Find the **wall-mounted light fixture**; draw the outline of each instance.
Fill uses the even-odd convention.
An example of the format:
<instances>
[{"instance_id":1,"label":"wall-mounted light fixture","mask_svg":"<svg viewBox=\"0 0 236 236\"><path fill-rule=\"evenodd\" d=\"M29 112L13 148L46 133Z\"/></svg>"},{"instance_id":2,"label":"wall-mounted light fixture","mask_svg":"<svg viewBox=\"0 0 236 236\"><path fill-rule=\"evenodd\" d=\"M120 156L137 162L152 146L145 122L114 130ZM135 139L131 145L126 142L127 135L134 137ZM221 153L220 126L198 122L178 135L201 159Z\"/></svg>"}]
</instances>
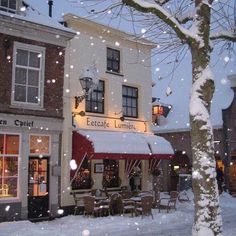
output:
<instances>
[{"instance_id":1,"label":"wall-mounted light fixture","mask_svg":"<svg viewBox=\"0 0 236 236\"><path fill-rule=\"evenodd\" d=\"M154 102L154 105L153 103L152 107L153 123L156 124L158 124L158 120L159 116L162 116L167 117L169 113L172 108L172 106L170 105L165 105L160 103L159 100L161 99L157 99L158 101L159 102Z\"/></svg>"},{"instance_id":2,"label":"wall-mounted light fixture","mask_svg":"<svg viewBox=\"0 0 236 236\"><path fill-rule=\"evenodd\" d=\"M122 121L126 120L125 119L124 114L123 116L123 111L121 110L120 112L116 112L113 114L118 115L122 115L118 118Z\"/></svg>"},{"instance_id":3,"label":"wall-mounted light fixture","mask_svg":"<svg viewBox=\"0 0 236 236\"><path fill-rule=\"evenodd\" d=\"M88 96L90 92L92 92L94 85L97 85L98 83L98 73L96 68L95 63L93 65L85 69L82 74L79 78L80 83L82 88L82 90L84 94L80 96L75 96L75 109L77 109L77 108L82 101Z\"/></svg>"}]
</instances>

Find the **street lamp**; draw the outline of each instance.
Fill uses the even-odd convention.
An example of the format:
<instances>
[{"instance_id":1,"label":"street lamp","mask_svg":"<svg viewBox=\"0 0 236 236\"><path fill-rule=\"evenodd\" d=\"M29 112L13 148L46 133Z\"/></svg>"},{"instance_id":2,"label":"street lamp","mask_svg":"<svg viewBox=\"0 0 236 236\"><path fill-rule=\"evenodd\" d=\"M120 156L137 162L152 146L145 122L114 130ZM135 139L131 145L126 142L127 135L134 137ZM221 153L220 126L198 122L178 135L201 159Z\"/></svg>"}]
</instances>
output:
<instances>
[{"instance_id":1,"label":"street lamp","mask_svg":"<svg viewBox=\"0 0 236 236\"><path fill-rule=\"evenodd\" d=\"M77 109L77 108L81 102L85 99L94 88L94 86L98 84L98 73L95 64L91 66L84 70L82 74L79 78L80 83L82 88L82 90L84 94L80 96L75 96L75 109Z\"/></svg>"},{"instance_id":2,"label":"street lamp","mask_svg":"<svg viewBox=\"0 0 236 236\"><path fill-rule=\"evenodd\" d=\"M155 124L158 124L158 117L160 116L164 116L166 118L168 115L172 107L171 105L164 105L160 103L159 104L159 100L158 103L152 105L152 114L154 119L153 119Z\"/></svg>"}]
</instances>

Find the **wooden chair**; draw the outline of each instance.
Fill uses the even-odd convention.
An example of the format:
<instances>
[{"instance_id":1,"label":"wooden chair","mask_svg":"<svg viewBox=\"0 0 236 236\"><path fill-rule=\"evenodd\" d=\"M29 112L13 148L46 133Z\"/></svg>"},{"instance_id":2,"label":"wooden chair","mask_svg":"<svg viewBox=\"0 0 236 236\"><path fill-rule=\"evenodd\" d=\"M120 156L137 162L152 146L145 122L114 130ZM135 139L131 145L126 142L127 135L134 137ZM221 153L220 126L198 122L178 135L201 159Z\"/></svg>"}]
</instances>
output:
<instances>
[{"instance_id":1,"label":"wooden chair","mask_svg":"<svg viewBox=\"0 0 236 236\"><path fill-rule=\"evenodd\" d=\"M131 213L132 218L133 217L135 212L135 202L130 200L123 200L123 214L127 213Z\"/></svg>"},{"instance_id":2,"label":"wooden chair","mask_svg":"<svg viewBox=\"0 0 236 236\"><path fill-rule=\"evenodd\" d=\"M161 209L162 210L166 210L167 212L167 213L172 209L176 210L176 204L178 197L179 194L178 191L171 191L170 193L170 197L166 198L161 198L158 205L159 213Z\"/></svg>"},{"instance_id":3,"label":"wooden chair","mask_svg":"<svg viewBox=\"0 0 236 236\"><path fill-rule=\"evenodd\" d=\"M84 207L84 215L87 215L100 216L101 210L99 206L95 206L95 200L94 196L85 196L83 197Z\"/></svg>"},{"instance_id":4,"label":"wooden chair","mask_svg":"<svg viewBox=\"0 0 236 236\"><path fill-rule=\"evenodd\" d=\"M77 196L75 192L71 193L73 194L74 201L75 203L74 214L75 216L78 212L82 212L83 214L84 210L84 205L82 197Z\"/></svg>"},{"instance_id":5,"label":"wooden chair","mask_svg":"<svg viewBox=\"0 0 236 236\"><path fill-rule=\"evenodd\" d=\"M141 214L143 219L143 216L149 216L151 215L153 220L152 208L153 204L153 196L147 195L142 197L141 198L141 202L140 207L138 207L136 208L136 212Z\"/></svg>"},{"instance_id":6,"label":"wooden chair","mask_svg":"<svg viewBox=\"0 0 236 236\"><path fill-rule=\"evenodd\" d=\"M117 214L122 214L123 212L123 203L121 195L118 193L113 193L110 197L110 212L112 215Z\"/></svg>"},{"instance_id":7,"label":"wooden chair","mask_svg":"<svg viewBox=\"0 0 236 236\"><path fill-rule=\"evenodd\" d=\"M121 195L122 199L130 199L133 195L131 191L122 191L118 193Z\"/></svg>"}]
</instances>

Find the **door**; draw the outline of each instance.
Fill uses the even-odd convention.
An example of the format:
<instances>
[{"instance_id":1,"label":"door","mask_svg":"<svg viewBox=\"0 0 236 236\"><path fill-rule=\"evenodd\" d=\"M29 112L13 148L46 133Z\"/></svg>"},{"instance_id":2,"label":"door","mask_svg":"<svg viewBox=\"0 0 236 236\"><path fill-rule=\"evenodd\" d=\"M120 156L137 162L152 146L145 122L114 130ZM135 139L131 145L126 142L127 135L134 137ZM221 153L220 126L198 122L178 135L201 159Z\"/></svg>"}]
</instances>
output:
<instances>
[{"instance_id":1,"label":"door","mask_svg":"<svg viewBox=\"0 0 236 236\"><path fill-rule=\"evenodd\" d=\"M47 158L30 157L29 162L28 186L28 218L33 218L48 217L49 215L49 177L48 158Z\"/></svg>"}]
</instances>

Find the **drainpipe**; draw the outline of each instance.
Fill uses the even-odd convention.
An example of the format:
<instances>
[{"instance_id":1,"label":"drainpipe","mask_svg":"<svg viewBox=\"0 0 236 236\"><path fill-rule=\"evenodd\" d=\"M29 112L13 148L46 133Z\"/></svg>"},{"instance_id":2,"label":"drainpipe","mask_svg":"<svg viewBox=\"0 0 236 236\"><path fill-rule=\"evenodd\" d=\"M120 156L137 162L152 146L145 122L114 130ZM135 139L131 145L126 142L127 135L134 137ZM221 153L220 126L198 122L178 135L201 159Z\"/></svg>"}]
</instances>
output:
<instances>
[{"instance_id":1,"label":"drainpipe","mask_svg":"<svg viewBox=\"0 0 236 236\"><path fill-rule=\"evenodd\" d=\"M49 10L49 17L52 17L52 12L53 0L48 0Z\"/></svg>"}]
</instances>

